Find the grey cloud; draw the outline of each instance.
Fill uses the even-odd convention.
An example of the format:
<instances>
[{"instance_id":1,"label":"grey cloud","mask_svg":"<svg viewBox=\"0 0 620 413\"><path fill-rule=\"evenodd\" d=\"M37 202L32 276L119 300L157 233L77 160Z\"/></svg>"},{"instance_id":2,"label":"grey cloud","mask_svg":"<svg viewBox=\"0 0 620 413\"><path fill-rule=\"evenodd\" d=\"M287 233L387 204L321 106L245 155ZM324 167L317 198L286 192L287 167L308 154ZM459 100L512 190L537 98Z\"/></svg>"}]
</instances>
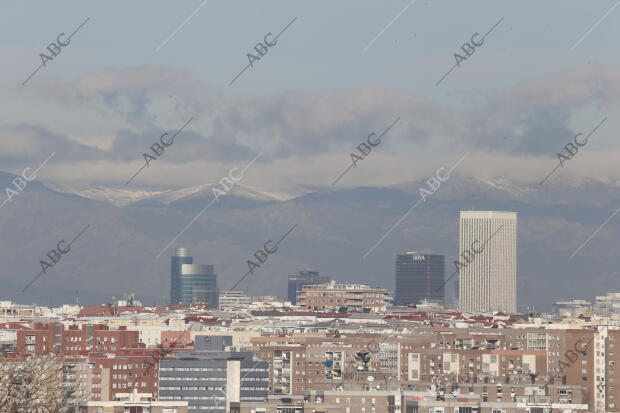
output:
<instances>
[{"instance_id":1,"label":"grey cloud","mask_svg":"<svg viewBox=\"0 0 620 413\"><path fill-rule=\"evenodd\" d=\"M575 112L590 105L600 110L602 120L605 108L617 103L620 99L620 76L617 69L605 66L593 66L558 74L550 75L543 79L521 83L512 88L500 91L479 93L475 97L476 105L461 112L457 117L463 125L458 131L459 135L479 147L510 153L539 155L560 150L577 132L588 133L597 123L585 125L577 130L572 130L569 125L571 118Z\"/></svg>"},{"instance_id":2,"label":"grey cloud","mask_svg":"<svg viewBox=\"0 0 620 413\"><path fill-rule=\"evenodd\" d=\"M353 148L372 132L379 134L398 116L408 119L396 134L411 140L425 141L430 135L435 121L439 120L440 108L420 96L406 94L377 87L366 87L360 89L318 93L292 92L279 95L247 99L239 99L231 103L213 122L214 133L231 137L248 145L262 148L266 152L277 158L330 152L336 148Z\"/></svg>"},{"instance_id":3,"label":"grey cloud","mask_svg":"<svg viewBox=\"0 0 620 413\"><path fill-rule=\"evenodd\" d=\"M190 71L182 69L147 65L120 69L112 68L99 69L84 76L76 82L64 82L57 79L52 80L42 80L37 90L44 98L72 107L87 105L104 114L115 113L130 121L138 121L155 122L157 114L154 107L157 102L170 104L180 114L188 114L204 112L219 98L217 92L211 90Z\"/></svg>"},{"instance_id":4,"label":"grey cloud","mask_svg":"<svg viewBox=\"0 0 620 413\"><path fill-rule=\"evenodd\" d=\"M316 92L294 91L274 95L224 100L187 71L149 66L123 69L103 69L85 76L75 84L47 92L47 96L72 104L90 104L124 116L128 119L141 119L148 123L117 132L117 140L109 154L112 158L127 161L138 159L164 131L153 126L159 114L153 104L157 96L172 93L188 110L177 117L184 120L193 115L197 118L178 138L178 143L166 155L167 161L177 163L200 160L235 161L251 157L259 151L266 153L262 160L307 156L351 150L371 132L379 133L399 115L403 122L391 131L382 150L393 153L402 150L402 144L431 142L451 148L457 146L504 153L545 155L558 150L578 131L572 131L568 123L576 111L590 105L604 106L617 102L620 95L620 77L612 68L600 66L569 71L539 80L526 82L505 90L469 92L459 101L440 104L416 93L398 91L379 86L369 86L353 89ZM166 132L175 132L175 125L166 124ZM584 125L583 132L595 125Z\"/></svg>"},{"instance_id":5,"label":"grey cloud","mask_svg":"<svg viewBox=\"0 0 620 413\"><path fill-rule=\"evenodd\" d=\"M3 144L0 148L0 160L4 170L16 167L21 167L34 163L40 162L55 151L54 162L63 161L98 160L106 159L106 154L99 149L77 143L63 136L54 133L40 126L23 125L9 126L0 128L0 140Z\"/></svg>"},{"instance_id":6,"label":"grey cloud","mask_svg":"<svg viewBox=\"0 0 620 413\"><path fill-rule=\"evenodd\" d=\"M249 148L216 136L205 137L196 132L195 124L191 123L174 138L174 142L166 149L162 158L171 163L182 163L203 160L233 161L247 159L254 156L254 152ZM154 156L151 146L155 143L160 143L161 138L167 143L183 125L179 124L176 129L158 130L152 128L144 132L137 133L126 129L119 131L109 154L114 159L120 161L134 161L138 159L144 159L142 154L149 154ZM163 133L169 134L162 138Z\"/></svg>"}]
</instances>

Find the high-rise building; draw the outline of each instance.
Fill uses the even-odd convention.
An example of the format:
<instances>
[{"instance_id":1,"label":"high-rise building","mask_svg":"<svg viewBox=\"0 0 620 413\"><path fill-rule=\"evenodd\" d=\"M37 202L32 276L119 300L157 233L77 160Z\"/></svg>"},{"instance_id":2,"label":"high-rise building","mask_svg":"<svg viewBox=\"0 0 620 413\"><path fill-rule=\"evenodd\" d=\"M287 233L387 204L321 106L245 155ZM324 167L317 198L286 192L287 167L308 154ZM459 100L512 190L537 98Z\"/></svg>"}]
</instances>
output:
<instances>
[{"instance_id":1,"label":"high-rise building","mask_svg":"<svg viewBox=\"0 0 620 413\"><path fill-rule=\"evenodd\" d=\"M180 282L180 278L182 266L184 264L193 264L193 259L188 248L176 248L175 253L171 258L171 266L170 303L181 303Z\"/></svg>"},{"instance_id":2,"label":"high-rise building","mask_svg":"<svg viewBox=\"0 0 620 413\"><path fill-rule=\"evenodd\" d=\"M444 255L438 254L424 254L413 252L396 255L395 288L395 305L402 305L417 304L423 300L439 301L443 303L444 297L445 259Z\"/></svg>"},{"instance_id":3,"label":"high-rise building","mask_svg":"<svg viewBox=\"0 0 620 413\"><path fill-rule=\"evenodd\" d=\"M463 311L474 312L501 311L515 314L517 310L516 287L517 241L517 212L482 211L460 211L459 248L459 257L457 265L459 272L459 306Z\"/></svg>"},{"instance_id":4,"label":"high-rise building","mask_svg":"<svg viewBox=\"0 0 620 413\"><path fill-rule=\"evenodd\" d=\"M188 248L176 248L174 256L171 257L171 294L170 299L171 303L181 303L185 304L202 303L206 303L213 308L217 308L219 304L218 299L217 276L214 272L212 265L205 265L193 264L193 259Z\"/></svg>"},{"instance_id":5,"label":"high-rise building","mask_svg":"<svg viewBox=\"0 0 620 413\"><path fill-rule=\"evenodd\" d=\"M318 271L306 270L302 271L299 271L298 274L290 275L288 278L288 300L293 304L297 304L297 296L302 290L304 285L314 285L318 284L327 283L332 280L327 276L321 276Z\"/></svg>"}]
</instances>

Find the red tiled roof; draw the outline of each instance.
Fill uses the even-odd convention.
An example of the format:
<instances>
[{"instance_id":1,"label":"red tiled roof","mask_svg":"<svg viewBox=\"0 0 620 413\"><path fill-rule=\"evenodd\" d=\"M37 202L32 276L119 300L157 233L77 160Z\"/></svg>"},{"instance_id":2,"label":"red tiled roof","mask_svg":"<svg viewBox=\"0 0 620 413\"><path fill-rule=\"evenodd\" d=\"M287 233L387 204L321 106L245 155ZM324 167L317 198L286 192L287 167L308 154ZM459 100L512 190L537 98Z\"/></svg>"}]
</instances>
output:
<instances>
[{"instance_id":1,"label":"red tiled roof","mask_svg":"<svg viewBox=\"0 0 620 413\"><path fill-rule=\"evenodd\" d=\"M147 310L143 307L139 306L120 306L116 307L106 306L87 306L82 308L78 314L78 317L108 316L113 316L115 310L117 315L125 312L140 313L151 313L151 311Z\"/></svg>"},{"instance_id":2,"label":"red tiled roof","mask_svg":"<svg viewBox=\"0 0 620 413\"><path fill-rule=\"evenodd\" d=\"M0 323L0 330L14 330L31 329L27 326L19 323L12 323L8 322L10 323Z\"/></svg>"}]
</instances>

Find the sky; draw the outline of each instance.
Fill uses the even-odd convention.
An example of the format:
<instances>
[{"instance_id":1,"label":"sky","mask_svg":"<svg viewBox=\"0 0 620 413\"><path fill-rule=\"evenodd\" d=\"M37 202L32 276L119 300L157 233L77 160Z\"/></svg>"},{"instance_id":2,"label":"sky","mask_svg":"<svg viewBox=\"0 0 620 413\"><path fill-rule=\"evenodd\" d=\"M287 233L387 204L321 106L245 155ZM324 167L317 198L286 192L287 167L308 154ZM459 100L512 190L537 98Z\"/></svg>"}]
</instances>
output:
<instances>
[{"instance_id":1,"label":"sky","mask_svg":"<svg viewBox=\"0 0 620 413\"><path fill-rule=\"evenodd\" d=\"M618 39L620 35L620 2L614 1L358 1L269 1L253 2L205 0L175 2L135 1L2 2L0 45L3 51L0 81L3 115L0 119L0 170L16 173L39 165L52 154L38 178L64 184L99 184L121 186L145 163L144 154L166 131L171 136L187 123L164 153L140 173L127 187L176 187L217 182L233 168L247 168L243 184L264 190L295 195L330 185L351 162L351 154L373 131L376 137L398 118L371 153L337 184L344 186L389 186L420 179L443 167L450 167L468 153L467 159L458 165L457 173L482 179L506 179L524 183L537 183L558 164L557 154L579 133L586 135L602 123L588 141L554 179L592 179L615 183L620 181L617 165L620 86ZM63 32L67 36L86 21L65 48L22 85L41 62L40 54ZM246 65L255 45L285 29L275 44L230 84ZM487 38L438 84L464 46L492 29Z\"/></svg>"}]
</instances>

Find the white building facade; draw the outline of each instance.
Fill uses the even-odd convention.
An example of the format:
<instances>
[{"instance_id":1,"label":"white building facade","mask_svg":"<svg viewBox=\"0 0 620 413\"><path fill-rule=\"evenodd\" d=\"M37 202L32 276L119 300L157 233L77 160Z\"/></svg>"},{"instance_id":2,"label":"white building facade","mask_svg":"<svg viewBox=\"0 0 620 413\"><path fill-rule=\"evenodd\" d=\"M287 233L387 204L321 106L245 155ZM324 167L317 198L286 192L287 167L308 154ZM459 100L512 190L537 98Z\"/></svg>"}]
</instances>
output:
<instances>
[{"instance_id":1,"label":"white building facade","mask_svg":"<svg viewBox=\"0 0 620 413\"><path fill-rule=\"evenodd\" d=\"M456 265L459 270L459 307L465 312L480 312L501 311L509 313L516 313L517 309L516 284L517 250L517 212L481 211L460 211L459 243L459 259Z\"/></svg>"}]
</instances>

